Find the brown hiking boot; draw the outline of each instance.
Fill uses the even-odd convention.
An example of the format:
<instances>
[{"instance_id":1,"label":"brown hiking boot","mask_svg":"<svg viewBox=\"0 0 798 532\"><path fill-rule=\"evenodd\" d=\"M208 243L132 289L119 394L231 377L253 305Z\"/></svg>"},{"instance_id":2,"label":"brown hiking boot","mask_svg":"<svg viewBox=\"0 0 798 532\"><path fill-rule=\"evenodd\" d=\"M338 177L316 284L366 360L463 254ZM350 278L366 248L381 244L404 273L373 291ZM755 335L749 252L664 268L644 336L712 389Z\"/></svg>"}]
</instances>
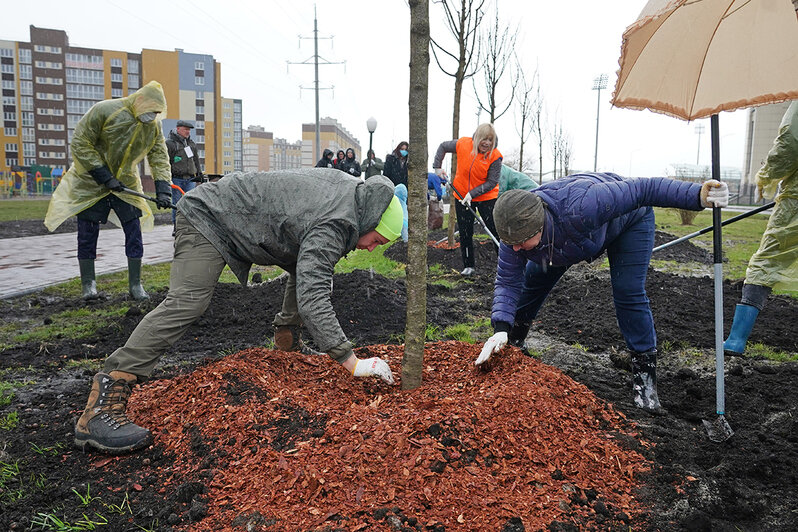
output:
<instances>
[{"instance_id":1,"label":"brown hiking boot","mask_svg":"<svg viewBox=\"0 0 798 532\"><path fill-rule=\"evenodd\" d=\"M111 454L121 454L138 450L150 444L152 440L150 431L135 424L128 419L126 413L127 402L131 394L131 385L137 381L135 375L119 371L114 371L109 374L100 372L95 375L86 408L75 426L75 444L85 451L87 446Z\"/></svg>"},{"instance_id":2,"label":"brown hiking boot","mask_svg":"<svg viewBox=\"0 0 798 532\"><path fill-rule=\"evenodd\" d=\"M301 331L299 326L275 326L274 341L276 349L283 351L298 352L308 355L323 355L324 353L319 352L307 346L301 339Z\"/></svg>"}]
</instances>

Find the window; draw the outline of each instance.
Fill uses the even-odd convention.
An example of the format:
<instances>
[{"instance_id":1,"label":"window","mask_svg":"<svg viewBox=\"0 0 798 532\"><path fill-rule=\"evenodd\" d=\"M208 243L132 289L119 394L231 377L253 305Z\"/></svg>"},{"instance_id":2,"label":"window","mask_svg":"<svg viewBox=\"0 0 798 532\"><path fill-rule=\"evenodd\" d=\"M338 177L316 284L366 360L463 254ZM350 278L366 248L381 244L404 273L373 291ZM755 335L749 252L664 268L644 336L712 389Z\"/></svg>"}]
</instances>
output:
<instances>
[{"instance_id":1,"label":"window","mask_svg":"<svg viewBox=\"0 0 798 532\"><path fill-rule=\"evenodd\" d=\"M21 63L30 64L31 62L31 50L29 49L24 49L20 48L18 51L19 55L19 62Z\"/></svg>"},{"instance_id":2,"label":"window","mask_svg":"<svg viewBox=\"0 0 798 532\"><path fill-rule=\"evenodd\" d=\"M33 143L24 143L23 146L23 157L35 157L36 151L36 145Z\"/></svg>"},{"instance_id":3,"label":"window","mask_svg":"<svg viewBox=\"0 0 798 532\"><path fill-rule=\"evenodd\" d=\"M4 135L7 136L16 136L17 134L17 128L15 127L5 127L4 130Z\"/></svg>"},{"instance_id":4,"label":"window","mask_svg":"<svg viewBox=\"0 0 798 532\"><path fill-rule=\"evenodd\" d=\"M3 105L6 106L6 105L15 106L17 102L16 103L16 98L12 96L3 96L2 99Z\"/></svg>"},{"instance_id":5,"label":"window","mask_svg":"<svg viewBox=\"0 0 798 532\"><path fill-rule=\"evenodd\" d=\"M201 100L205 99L204 98L204 91L200 90L196 90L195 93L195 95L196 99Z\"/></svg>"},{"instance_id":6,"label":"window","mask_svg":"<svg viewBox=\"0 0 798 532\"><path fill-rule=\"evenodd\" d=\"M37 68L58 69L62 69L63 65L61 62L39 61L35 61L35 65Z\"/></svg>"},{"instance_id":7,"label":"window","mask_svg":"<svg viewBox=\"0 0 798 532\"><path fill-rule=\"evenodd\" d=\"M231 138L232 136L230 131L224 131L223 134L224 137L227 138Z\"/></svg>"},{"instance_id":8,"label":"window","mask_svg":"<svg viewBox=\"0 0 798 532\"><path fill-rule=\"evenodd\" d=\"M29 95L29 96L33 94L33 85L32 81L20 81L20 91L22 95Z\"/></svg>"},{"instance_id":9,"label":"window","mask_svg":"<svg viewBox=\"0 0 798 532\"><path fill-rule=\"evenodd\" d=\"M20 109L24 111L33 111L33 107L34 103L33 97L29 96L20 96Z\"/></svg>"},{"instance_id":10,"label":"window","mask_svg":"<svg viewBox=\"0 0 798 532\"><path fill-rule=\"evenodd\" d=\"M232 145L231 141L224 141L223 144L224 147L232 147Z\"/></svg>"},{"instance_id":11,"label":"window","mask_svg":"<svg viewBox=\"0 0 798 532\"><path fill-rule=\"evenodd\" d=\"M122 82L123 80L123 75L120 73L111 73L111 81L114 82Z\"/></svg>"},{"instance_id":12,"label":"window","mask_svg":"<svg viewBox=\"0 0 798 532\"><path fill-rule=\"evenodd\" d=\"M40 107L36 109L36 114L44 116L63 116L64 112L63 109L45 108Z\"/></svg>"},{"instance_id":13,"label":"window","mask_svg":"<svg viewBox=\"0 0 798 532\"><path fill-rule=\"evenodd\" d=\"M113 67L122 67L122 60L118 58L113 58L111 59L110 60L110 66Z\"/></svg>"},{"instance_id":14,"label":"window","mask_svg":"<svg viewBox=\"0 0 798 532\"><path fill-rule=\"evenodd\" d=\"M77 98L98 100L102 100L104 97L104 87L91 85L73 84L68 83L66 88L67 98Z\"/></svg>"},{"instance_id":15,"label":"window","mask_svg":"<svg viewBox=\"0 0 798 532\"><path fill-rule=\"evenodd\" d=\"M48 53L52 53L61 54L61 48L56 46L38 45L34 45L34 50L38 52Z\"/></svg>"},{"instance_id":16,"label":"window","mask_svg":"<svg viewBox=\"0 0 798 532\"><path fill-rule=\"evenodd\" d=\"M9 48L0 48L0 57L8 57L13 58L14 56L14 50Z\"/></svg>"},{"instance_id":17,"label":"window","mask_svg":"<svg viewBox=\"0 0 798 532\"><path fill-rule=\"evenodd\" d=\"M194 66L195 70L204 70L205 64L204 66L204 62L200 61L198 61L194 63Z\"/></svg>"},{"instance_id":18,"label":"window","mask_svg":"<svg viewBox=\"0 0 798 532\"><path fill-rule=\"evenodd\" d=\"M6 158L5 161L7 167L10 167L18 164L18 159L16 158Z\"/></svg>"},{"instance_id":19,"label":"window","mask_svg":"<svg viewBox=\"0 0 798 532\"><path fill-rule=\"evenodd\" d=\"M82 115L86 113L90 109L93 104L94 106L95 101L90 101L76 100L68 99L66 103L67 103L67 112Z\"/></svg>"},{"instance_id":20,"label":"window","mask_svg":"<svg viewBox=\"0 0 798 532\"><path fill-rule=\"evenodd\" d=\"M119 98L123 97L123 89L119 88L112 88L111 93L112 98Z\"/></svg>"},{"instance_id":21,"label":"window","mask_svg":"<svg viewBox=\"0 0 798 532\"><path fill-rule=\"evenodd\" d=\"M30 142L31 142L35 141L35 137L34 130L33 128L22 128L22 137L23 141Z\"/></svg>"},{"instance_id":22,"label":"window","mask_svg":"<svg viewBox=\"0 0 798 532\"><path fill-rule=\"evenodd\" d=\"M11 74L13 75L15 73L15 69L13 64L3 64L1 65L0 66L0 72L7 74Z\"/></svg>"},{"instance_id":23,"label":"window","mask_svg":"<svg viewBox=\"0 0 798 532\"><path fill-rule=\"evenodd\" d=\"M4 89L11 90L15 90L16 86L14 81L12 80L2 80L2 88Z\"/></svg>"},{"instance_id":24,"label":"window","mask_svg":"<svg viewBox=\"0 0 798 532\"><path fill-rule=\"evenodd\" d=\"M31 65L19 65L20 77L22 79L32 79L32 69Z\"/></svg>"},{"instance_id":25,"label":"window","mask_svg":"<svg viewBox=\"0 0 798 532\"><path fill-rule=\"evenodd\" d=\"M63 146L65 145L65 141L62 139L53 139L43 138L38 141L39 145Z\"/></svg>"},{"instance_id":26,"label":"window","mask_svg":"<svg viewBox=\"0 0 798 532\"><path fill-rule=\"evenodd\" d=\"M204 135L196 135L195 137L195 141L197 144L201 144L205 142L205 138ZM198 152L199 154L199 149Z\"/></svg>"},{"instance_id":27,"label":"window","mask_svg":"<svg viewBox=\"0 0 798 532\"><path fill-rule=\"evenodd\" d=\"M22 112L21 114L21 118L22 126L25 127L33 127L34 125L34 114L31 112Z\"/></svg>"},{"instance_id":28,"label":"window","mask_svg":"<svg viewBox=\"0 0 798 532\"><path fill-rule=\"evenodd\" d=\"M74 129L82 117L82 115L74 115L71 114L67 115L67 127L70 129Z\"/></svg>"},{"instance_id":29,"label":"window","mask_svg":"<svg viewBox=\"0 0 798 532\"><path fill-rule=\"evenodd\" d=\"M231 116L231 114L227 112L225 112L224 114L223 112L223 117L229 119Z\"/></svg>"},{"instance_id":30,"label":"window","mask_svg":"<svg viewBox=\"0 0 798 532\"><path fill-rule=\"evenodd\" d=\"M94 70L71 68L66 68L66 78L68 83L75 83L99 85L104 85L104 73L100 70Z\"/></svg>"},{"instance_id":31,"label":"window","mask_svg":"<svg viewBox=\"0 0 798 532\"><path fill-rule=\"evenodd\" d=\"M205 77L195 76L195 85L201 86L205 84Z\"/></svg>"},{"instance_id":32,"label":"window","mask_svg":"<svg viewBox=\"0 0 798 532\"><path fill-rule=\"evenodd\" d=\"M5 121L16 121L16 113L14 112L3 112L3 117Z\"/></svg>"},{"instance_id":33,"label":"window","mask_svg":"<svg viewBox=\"0 0 798 532\"><path fill-rule=\"evenodd\" d=\"M230 151L224 151L224 157L232 157L232 152Z\"/></svg>"},{"instance_id":34,"label":"window","mask_svg":"<svg viewBox=\"0 0 798 532\"><path fill-rule=\"evenodd\" d=\"M63 85L63 78L58 78L46 77L36 76L36 82L40 84L57 85Z\"/></svg>"},{"instance_id":35,"label":"window","mask_svg":"<svg viewBox=\"0 0 798 532\"><path fill-rule=\"evenodd\" d=\"M18 144L14 143L6 143L5 146L5 151L8 152L17 152L18 150Z\"/></svg>"},{"instance_id":36,"label":"window","mask_svg":"<svg viewBox=\"0 0 798 532\"><path fill-rule=\"evenodd\" d=\"M128 74L128 87L132 89L136 89L140 87L139 82L139 78L137 74Z\"/></svg>"},{"instance_id":37,"label":"window","mask_svg":"<svg viewBox=\"0 0 798 532\"><path fill-rule=\"evenodd\" d=\"M229 122L224 122L224 126L222 126L226 129L230 129L232 126L233 125Z\"/></svg>"},{"instance_id":38,"label":"window","mask_svg":"<svg viewBox=\"0 0 798 532\"><path fill-rule=\"evenodd\" d=\"M64 97L62 94L53 93L37 92L36 94L36 98L42 100L59 101L63 101Z\"/></svg>"},{"instance_id":39,"label":"window","mask_svg":"<svg viewBox=\"0 0 798 532\"><path fill-rule=\"evenodd\" d=\"M196 114L203 114L204 116L205 111L205 107L203 106L196 106L195 110Z\"/></svg>"},{"instance_id":40,"label":"window","mask_svg":"<svg viewBox=\"0 0 798 532\"><path fill-rule=\"evenodd\" d=\"M139 72L139 61L135 60L128 59L127 64L127 70L129 74L138 74Z\"/></svg>"},{"instance_id":41,"label":"window","mask_svg":"<svg viewBox=\"0 0 798 532\"><path fill-rule=\"evenodd\" d=\"M89 69L102 70L104 66L102 56L97 56L82 54L67 53L65 56L66 65L70 67L85 68Z\"/></svg>"},{"instance_id":42,"label":"window","mask_svg":"<svg viewBox=\"0 0 798 532\"><path fill-rule=\"evenodd\" d=\"M195 121L195 128L198 129L204 129L205 127L205 122L203 121Z\"/></svg>"},{"instance_id":43,"label":"window","mask_svg":"<svg viewBox=\"0 0 798 532\"><path fill-rule=\"evenodd\" d=\"M37 123L37 129L43 131L64 131L64 124L48 123Z\"/></svg>"}]
</instances>

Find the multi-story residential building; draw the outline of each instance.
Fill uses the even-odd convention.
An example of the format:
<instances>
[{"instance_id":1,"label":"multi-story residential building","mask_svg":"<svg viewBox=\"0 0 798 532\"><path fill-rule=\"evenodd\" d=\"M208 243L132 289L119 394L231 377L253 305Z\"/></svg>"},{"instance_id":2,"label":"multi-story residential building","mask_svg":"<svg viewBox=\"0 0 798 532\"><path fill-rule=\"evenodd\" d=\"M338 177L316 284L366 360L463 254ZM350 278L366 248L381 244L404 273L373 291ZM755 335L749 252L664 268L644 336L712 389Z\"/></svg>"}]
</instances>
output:
<instances>
[{"instance_id":1,"label":"multi-story residential building","mask_svg":"<svg viewBox=\"0 0 798 532\"><path fill-rule=\"evenodd\" d=\"M315 123L309 123L302 124L302 167L314 167L324 150L329 148L335 152L339 149L345 150L350 147L355 150L356 158L360 161L363 157L361 147L358 140L335 119L328 117L320 119L319 124L320 133L319 138L320 145L317 152L315 142Z\"/></svg>"},{"instance_id":2,"label":"multi-story residential building","mask_svg":"<svg viewBox=\"0 0 798 532\"><path fill-rule=\"evenodd\" d=\"M269 171L273 169L271 162L271 157L273 146L273 133L265 131L262 126L250 125L247 129L243 131L243 171L247 172L258 171Z\"/></svg>"},{"instance_id":3,"label":"multi-story residential building","mask_svg":"<svg viewBox=\"0 0 798 532\"><path fill-rule=\"evenodd\" d=\"M211 55L187 53L179 49L172 52L146 49L136 53L69 46L67 33L61 30L40 28L30 25L30 43L0 40L0 74L2 78L3 122L0 139L0 171L9 171L18 167L46 167L50 169L66 169L70 163L69 146L77 123L90 107L100 101L129 95L151 80L160 81L167 99L167 116L162 118L165 136L174 128L178 119L194 120L196 127L192 133L197 146L203 169L206 173L224 173L242 168L241 129L241 100L223 99L230 104L229 119L223 119L220 66ZM145 187L151 189L152 185L145 180ZM232 146L223 146L228 138Z\"/></svg>"},{"instance_id":4,"label":"multi-story residential building","mask_svg":"<svg viewBox=\"0 0 798 532\"><path fill-rule=\"evenodd\" d=\"M280 170L297 169L302 167L302 149L303 145L302 141L298 141L291 143L282 138L274 139L273 149L270 158L270 167L274 170Z\"/></svg>"}]
</instances>

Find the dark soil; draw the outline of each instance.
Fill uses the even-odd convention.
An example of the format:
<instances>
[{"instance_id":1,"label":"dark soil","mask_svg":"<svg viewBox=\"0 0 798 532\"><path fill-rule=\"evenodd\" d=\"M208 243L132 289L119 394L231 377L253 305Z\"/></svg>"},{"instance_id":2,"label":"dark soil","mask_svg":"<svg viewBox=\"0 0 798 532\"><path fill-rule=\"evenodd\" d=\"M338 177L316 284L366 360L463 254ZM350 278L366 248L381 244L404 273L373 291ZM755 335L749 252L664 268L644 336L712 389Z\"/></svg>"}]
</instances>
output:
<instances>
[{"instance_id":1,"label":"dark soil","mask_svg":"<svg viewBox=\"0 0 798 532\"><path fill-rule=\"evenodd\" d=\"M580 264L569 271L546 301L527 340L545 363L559 368L629 420L632 428L623 435L625 448L638 452L651 463L650 473L636 475L635 500L640 509L623 519L618 510L594 502L581 514L564 510L548 524L548 530L798 530L798 364L736 357L726 360L726 417L736 434L722 444L709 442L701 419L715 420L713 282L711 277L667 274L650 269L647 287L659 338L659 393L667 415L652 417L632 407L624 344L615 319L607 270ZM180 471L165 439L127 458L110 458L72 448L72 423L85 404L92 371L67 362L102 359L124 342L142 316L166 296L162 289L147 304L135 305L115 325L90 338L24 346L0 351L0 370L15 369L14 379L35 381L15 390L9 405L0 406L0 418L17 411L20 425L11 431L0 428L0 462L18 465L22 475L0 479L0 530L57 529L33 524L50 512L73 524L98 512L108 520L107 530L218 530L209 516L220 515L210 496L217 465L209 462L187 474ZM220 283L207 313L165 356L150 385L167 391L200 368L209 368L244 349L269 345L271 322L282 299L283 279L243 287ZM333 303L342 327L364 355L401 342L405 319L405 283L358 271L334 278ZM445 279L456 284L451 289L435 283L428 288L428 320L440 328L489 316L496 259L491 244L477 245L477 276L464 280L457 273L462 267L459 250L428 248L429 264L442 264ZM479 530L479 523L456 521L447 528L418 513L410 516L398 505L369 514L370 526L349 526L355 516L332 513L310 530ZM316 441L330 421L314 417L308 405L284 403L277 418L261 420L272 439L272 449L291 457L297 441ZM798 321L798 301L784 296L772 296L757 322L750 340L790 354L798 352L794 326ZM33 295L0 302L0 320L6 324L22 318L46 321L55 312L84 307L84 302ZM271 401L281 390L254 384L230 371L221 374L228 406ZM262 511L243 511L226 527L231 530L298 530ZM210 441L201 435L202 426L162 424L184 432L181 438L196 456L218 456L222 440ZM710 255L688 242L657 253L656 259L710 264ZM724 284L724 324L727 333L742 288L740 281ZM176 413L197 408L177 397L156 406ZM512 518L487 530L524 531L521 518ZM473 357L473 347L448 347L467 364ZM405 256L401 242L387 252L398 260ZM375 399L385 392L376 382L366 388ZM481 398L452 391L464 405ZM76 493L97 498L82 509ZM100 300L90 305L98 310L116 301ZM342 389L351 381L332 379L334 389ZM513 371L499 360L491 371ZM391 365L398 374L400 358L392 358ZM379 415L391 417L387 406ZM669 237L658 233L658 244Z\"/></svg>"},{"instance_id":2,"label":"dark soil","mask_svg":"<svg viewBox=\"0 0 798 532\"><path fill-rule=\"evenodd\" d=\"M68 233L77 231L77 218L73 217L65 221L55 230L51 232L47 229L42 220L24 220L0 221L0 239L7 238L14 238L45 235L55 233ZM155 225L161 225L172 224L170 212L161 212L155 214ZM101 229L111 229L118 227L111 223L107 223L100 226Z\"/></svg>"}]
</instances>

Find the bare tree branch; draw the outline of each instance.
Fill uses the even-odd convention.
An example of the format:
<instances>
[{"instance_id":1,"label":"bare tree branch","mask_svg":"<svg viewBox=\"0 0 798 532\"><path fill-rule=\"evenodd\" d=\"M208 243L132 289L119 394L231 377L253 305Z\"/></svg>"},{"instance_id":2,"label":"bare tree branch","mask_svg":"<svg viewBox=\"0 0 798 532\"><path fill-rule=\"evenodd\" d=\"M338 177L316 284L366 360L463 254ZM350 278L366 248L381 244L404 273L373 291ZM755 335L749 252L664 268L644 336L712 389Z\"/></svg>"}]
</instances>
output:
<instances>
[{"instance_id":1,"label":"bare tree branch","mask_svg":"<svg viewBox=\"0 0 798 532\"><path fill-rule=\"evenodd\" d=\"M495 123L495 121L509 110L514 100L515 92L518 82L518 73L512 70L513 66L514 51L519 31L517 26L512 30L508 27L500 28L499 14L497 1L493 26L481 35L479 48L480 54L478 61L482 72L485 94L481 95L474 81L474 89L478 103L481 109L489 113L491 123ZM510 95L505 104L500 94L499 85L506 73L510 73ZM501 110L496 110L503 106Z\"/></svg>"}]
</instances>

